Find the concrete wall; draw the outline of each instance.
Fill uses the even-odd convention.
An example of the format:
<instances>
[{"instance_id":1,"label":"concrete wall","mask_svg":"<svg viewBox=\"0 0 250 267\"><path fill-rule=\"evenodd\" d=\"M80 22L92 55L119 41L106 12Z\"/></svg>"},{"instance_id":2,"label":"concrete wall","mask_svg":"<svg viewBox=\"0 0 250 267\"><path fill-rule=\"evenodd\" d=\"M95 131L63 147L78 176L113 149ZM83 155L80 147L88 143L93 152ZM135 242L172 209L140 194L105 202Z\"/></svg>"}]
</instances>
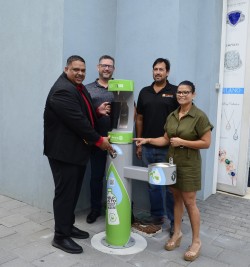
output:
<instances>
[{"instance_id":1,"label":"concrete wall","mask_svg":"<svg viewBox=\"0 0 250 267\"><path fill-rule=\"evenodd\" d=\"M187 79L195 83L197 90L196 104L207 113L213 124L216 124L217 98L217 94L215 90L215 83L219 81L220 40L221 32L222 1L210 0L201 1L197 0L182 0L176 1L166 0L150 1L152 0L137 1L129 0L125 1L119 0L117 7L117 24L116 57L117 61L116 68L116 74L118 78L131 79L135 81L135 99L136 101L141 88L152 83L152 63L158 57L165 57L169 59L171 63L171 69L169 79L171 83L176 84ZM207 198L212 192L212 172L214 161L214 147L215 139L214 130L212 144L210 149L202 151L203 163L202 190L198 193L198 197L202 199ZM149 203L147 194L145 194L147 187L146 183L134 181L133 189L135 202L141 208L145 207L149 209ZM141 164L135 160L135 164Z\"/></svg>"},{"instance_id":2,"label":"concrete wall","mask_svg":"<svg viewBox=\"0 0 250 267\"><path fill-rule=\"evenodd\" d=\"M137 99L140 89L145 86L152 83L152 65L155 59L159 57L164 57L169 59L174 69L174 67L178 51L177 47L178 37L179 11L179 1L165 0L159 0L155 1L149 0L140 0L136 1L130 0L124 1L118 0L117 11L117 29L116 48L117 68L116 73L119 78L130 79L135 80L135 99ZM176 83L177 77L177 72L172 69L169 78L172 83Z\"/></svg>"},{"instance_id":3,"label":"concrete wall","mask_svg":"<svg viewBox=\"0 0 250 267\"><path fill-rule=\"evenodd\" d=\"M63 61L65 62L68 57L74 54L79 54L86 60L86 77L84 83L85 84L92 82L98 77L97 66L100 56L107 54L115 57L116 39L116 16L117 0L111 0L107 1L105 0L65 0L64 36ZM86 209L90 207L90 195L89 191L90 173L90 166L88 166L86 172L80 197L78 203L78 209Z\"/></svg>"},{"instance_id":4,"label":"concrete wall","mask_svg":"<svg viewBox=\"0 0 250 267\"><path fill-rule=\"evenodd\" d=\"M196 101L197 105L206 112L213 125L216 126L218 101L218 93L215 88L215 84L219 82L220 47L221 35L221 26L222 22L221 19L222 15L223 1L215 1L205 0L203 1L198 1L197 5L199 9L197 25L197 52L195 70L195 77L198 95ZM213 176L214 160L218 160L214 158L215 152L215 146L216 132L214 128L212 132L212 142L210 148L202 151L203 164L202 173L202 189L197 196L204 200L211 195L213 184Z\"/></svg>"},{"instance_id":5,"label":"concrete wall","mask_svg":"<svg viewBox=\"0 0 250 267\"><path fill-rule=\"evenodd\" d=\"M97 78L97 66L100 55L107 54L115 57L116 39L116 10L117 0L65 0L64 34L64 38L63 61L65 62L68 57L74 54L79 54L85 59L87 71L86 78L84 82L86 84L92 82Z\"/></svg>"},{"instance_id":6,"label":"concrete wall","mask_svg":"<svg viewBox=\"0 0 250 267\"><path fill-rule=\"evenodd\" d=\"M96 67L99 57L103 54L109 54L115 57L116 63L115 78L130 79L135 80L135 101L140 89L152 82L152 63L158 57L166 57L170 59L172 66L169 81L176 84L185 79L190 79L196 84L198 97L195 101L209 116L212 122L216 122L216 110L217 96L214 89L214 84L218 81L220 38L220 25L222 0L175 0L126 0L56 0L52 1L32 0L16 0L6 1L0 0L1 5L0 14L0 23L6 27L0 27L1 45L1 51L0 55L2 72L0 79L0 123L1 127L0 136L0 193L23 201L48 210L52 210L52 202L54 185L47 160L42 154L43 144L43 122L42 118L45 101L50 88L61 72L68 56L74 54L79 54L85 58L87 65L87 74L85 83L93 81L97 75ZM212 192L212 175L210 171L213 167L213 147L203 153L203 189L199 195L200 199L206 197ZM149 207L146 184L135 182L133 190L135 191L134 198L137 207L145 209ZM79 207L84 208L89 207L88 185L89 181L89 172L87 172Z\"/></svg>"},{"instance_id":7,"label":"concrete wall","mask_svg":"<svg viewBox=\"0 0 250 267\"><path fill-rule=\"evenodd\" d=\"M135 81L135 91L134 96L136 101L141 88L152 83L152 65L155 59L159 57L164 57L169 59L173 65L177 54L177 50L176 46L178 35L179 1L165 0L159 0L155 1L149 0L138 1L128 0L127 1L117 0L117 22L116 45L116 77L123 79L130 79ZM133 181L133 199L135 208L149 210L150 206L146 182ZM175 84L176 76L171 70L170 77L170 81ZM140 161L136 160L134 155L134 165L141 165Z\"/></svg>"},{"instance_id":8,"label":"concrete wall","mask_svg":"<svg viewBox=\"0 0 250 267\"><path fill-rule=\"evenodd\" d=\"M221 23L223 1L216 1L206 0L202 1L196 0L180 0L180 6L178 36L178 49L177 68L178 82L186 79L193 81L196 86L196 93L197 95L194 102L198 107L205 111L214 126L216 125L217 111L217 102L218 94L215 89L215 85L219 80L220 49L221 27ZM203 160L202 171L202 190L198 194L198 198L205 199L212 193L213 175L214 156L215 134L215 130L212 133L212 143L210 149L201 151Z\"/></svg>"},{"instance_id":9,"label":"concrete wall","mask_svg":"<svg viewBox=\"0 0 250 267\"><path fill-rule=\"evenodd\" d=\"M0 182L0 193L40 207L50 208L53 191L53 184L50 175L50 171L45 157L43 157L43 111L46 97L49 89L62 68L63 36L63 9L64 5L62 0L47 1L38 0L34 1L28 0L17 0L5 1L1 0L0 19L1 52L0 53L1 70L0 85L1 98L0 117L1 132L0 149L1 157Z\"/></svg>"}]
</instances>

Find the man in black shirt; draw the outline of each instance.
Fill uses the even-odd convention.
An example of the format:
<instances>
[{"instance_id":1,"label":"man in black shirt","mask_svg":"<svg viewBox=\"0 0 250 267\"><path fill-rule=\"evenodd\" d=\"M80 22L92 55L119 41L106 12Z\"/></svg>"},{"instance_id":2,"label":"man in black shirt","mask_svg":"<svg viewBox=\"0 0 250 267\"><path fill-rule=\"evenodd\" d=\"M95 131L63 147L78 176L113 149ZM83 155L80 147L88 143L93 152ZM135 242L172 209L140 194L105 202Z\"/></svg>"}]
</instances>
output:
<instances>
[{"instance_id":1,"label":"man in black shirt","mask_svg":"<svg viewBox=\"0 0 250 267\"><path fill-rule=\"evenodd\" d=\"M140 91L137 104L136 133L136 137L151 138L159 137L164 135L164 126L168 115L178 107L178 103L176 99L176 93L177 87L169 83L167 79L170 69L170 64L169 60L162 58L157 58L153 64L153 74L154 82L149 86L145 87ZM163 198L163 193L164 186L154 185L149 185L149 195L151 207L151 217L143 220L143 224L151 224L158 225L163 224L164 209ZM147 166L152 163L162 162L166 162L166 156L168 147L158 147L148 144L136 147L137 158L142 159L144 165ZM170 235L172 235L174 231L173 196L167 185L166 188L166 210L167 216L170 221Z\"/></svg>"}]
</instances>

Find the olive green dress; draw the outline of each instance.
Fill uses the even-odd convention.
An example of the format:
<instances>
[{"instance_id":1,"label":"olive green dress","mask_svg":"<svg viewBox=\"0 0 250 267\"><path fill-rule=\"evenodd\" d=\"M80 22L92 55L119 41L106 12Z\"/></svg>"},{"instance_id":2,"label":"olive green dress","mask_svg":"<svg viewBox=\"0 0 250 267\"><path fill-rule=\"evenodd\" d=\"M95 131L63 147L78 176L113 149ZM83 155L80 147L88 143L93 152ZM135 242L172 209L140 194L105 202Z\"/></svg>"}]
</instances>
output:
<instances>
[{"instance_id":1,"label":"olive green dress","mask_svg":"<svg viewBox=\"0 0 250 267\"><path fill-rule=\"evenodd\" d=\"M173 163L176 164L177 176L177 181L174 187L186 192L192 192L197 191L201 189L201 157L199 149L195 149L184 147L174 147L170 146L167 157L167 163L170 157L174 158L173 159ZM203 111L199 109L193 104L191 108L187 114L180 119L179 118L179 108L170 114L167 118L166 123L164 129L167 134L169 138L175 137L179 137L186 140L197 140L201 138L206 132L213 129L213 125L209 121L206 115Z\"/></svg>"}]
</instances>

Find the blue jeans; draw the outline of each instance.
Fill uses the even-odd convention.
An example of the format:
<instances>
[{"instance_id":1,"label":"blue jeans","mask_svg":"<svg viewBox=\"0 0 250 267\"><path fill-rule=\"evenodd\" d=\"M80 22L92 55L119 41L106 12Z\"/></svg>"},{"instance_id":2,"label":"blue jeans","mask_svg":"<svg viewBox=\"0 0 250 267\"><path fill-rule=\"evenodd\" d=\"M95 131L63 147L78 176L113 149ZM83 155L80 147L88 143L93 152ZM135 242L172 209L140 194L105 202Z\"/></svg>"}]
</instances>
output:
<instances>
[{"instance_id":1,"label":"blue jeans","mask_svg":"<svg viewBox=\"0 0 250 267\"><path fill-rule=\"evenodd\" d=\"M107 156L107 151L103 151L100 149L96 147L94 147L90 158L91 166L91 176L90 183L91 203L91 210L95 210L99 212L101 212L102 204L103 182L105 178L105 172Z\"/></svg>"},{"instance_id":2,"label":"blue jeans","mask_svg":"<svg viewBox=\"0 0 250 267\"><path fill-rule=\"evenodd\" d=\"M162 186L149 184L149 189L148 189L151 207L151 216L154 217L160 217L164 216L164 192L165 190L166 198L166 212L167 216L170 221L172 225L174 221L174 202L173 195L168 186ZM163 149L161 148L154 148L150 147L142 146L142 160L144 165L147 166L152 163L166 162L166 153L167 155L168 148Z\"/></svg>"}]
</instances>

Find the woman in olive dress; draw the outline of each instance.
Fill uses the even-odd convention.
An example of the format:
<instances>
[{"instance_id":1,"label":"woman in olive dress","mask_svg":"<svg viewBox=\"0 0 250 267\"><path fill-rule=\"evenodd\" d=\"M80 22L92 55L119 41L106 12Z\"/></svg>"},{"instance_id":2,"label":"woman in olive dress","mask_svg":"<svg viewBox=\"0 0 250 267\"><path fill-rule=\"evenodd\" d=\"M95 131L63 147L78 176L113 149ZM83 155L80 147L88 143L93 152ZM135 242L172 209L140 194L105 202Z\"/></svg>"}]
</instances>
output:
<instances>
[{"instance_id":1,"label":"woman in olive dress","mask_svg":"<svg viewBox=\"0 0 250 267\"><path fill-rule=\"evenodd\" d=\"M195 96L195 87L193 83L189 81L184 81L179 84L177 91L177 99L180 105L177 109L168 116L164 128L165 132L164 136L157 138L134 138L137 146L149 143L153 145L162 146L170 145L167 157L167 161L172 161L176 164L177 178L176 184L170 186L174 196L174 235L167 242L165 246L166 250L170 251L180 246L182 237L181 224L185 206L187 210L191 225L192 231L192 243L188 248L184 255L184 259L188 261L193 261L199 256L201 247L200 233L200 213L196 203L196 192L201 189L201 162L200 149L204 149L209 147L211 142L211 131L213 127L209 120L204 112L196 107L193 103L193 99Z\"/></svg>"}]
</instances>

